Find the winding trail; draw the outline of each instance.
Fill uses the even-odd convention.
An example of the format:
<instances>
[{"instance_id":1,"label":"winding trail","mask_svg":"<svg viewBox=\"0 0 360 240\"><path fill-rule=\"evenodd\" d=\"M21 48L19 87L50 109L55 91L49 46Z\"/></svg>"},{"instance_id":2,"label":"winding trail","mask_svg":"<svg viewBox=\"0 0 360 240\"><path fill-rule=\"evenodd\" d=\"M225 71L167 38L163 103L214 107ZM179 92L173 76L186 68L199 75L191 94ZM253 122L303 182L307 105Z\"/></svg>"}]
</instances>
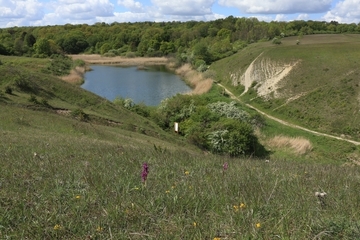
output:
<instances>
[{"instance_id":1,"label":"winding trail","mask_svg":"<svg viewBox=\"0 0 360 240\"><path fill-rule=\"evenodd\" d=\"M293 124L280 119L272 116L260 110L249 104L242 102L240 98L236 97L233 93L226 88L226 87L219 83L216 84L218 85L224 89L227 94L233 99L238 101L250 108L253 109L266 117L282 124L290 127L300 129L304 131L312 133L318 136L323 136L352 143L356 145L360 145L360 142L347 139L328 134L322 133L305 128L298 125Z\"/></svg>"}]
</instances>

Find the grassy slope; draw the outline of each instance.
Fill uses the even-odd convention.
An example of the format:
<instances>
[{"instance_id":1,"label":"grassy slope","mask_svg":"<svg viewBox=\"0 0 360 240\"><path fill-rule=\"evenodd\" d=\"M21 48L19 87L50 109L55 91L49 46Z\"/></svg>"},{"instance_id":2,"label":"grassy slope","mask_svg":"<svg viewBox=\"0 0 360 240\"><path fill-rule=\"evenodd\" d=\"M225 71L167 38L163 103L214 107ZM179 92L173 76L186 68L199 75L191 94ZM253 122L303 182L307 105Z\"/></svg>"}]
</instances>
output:
<instances>
[{"instance_id":1,"label":"grassy slope","mask_svg":"<svg viewBox=\"0 0 360 240\"><path fill-rule=\"evenodd\" d=\"M297 37L284 38L280 46L267 43L259 43L247 48L235 55L214 64L210 67L218 72L218 79L224 84L231 87L234 92L240 94L245 89L241 86L234 87L230 81L230 74L235 74L239 77L243 74L252 61L261 53L263 53L259 59L270 59L274 62L288 63L295 61L299 61L295 68L280 82L278 91L281 97L266 100L259 98L255 98L255 92L251 90L241 98L272 115L291 122L322 132L338 135L343 135L356 140L360 140L359 101L360 89L359 85L360 81L359 61L360 49L360 35L313 35L302 37L300 45L296 45ZM288 98L301 95L301 97L287 103Z\"/></svg>"},{"instance_id":2,"label":"grassy slope","mask_svg":"<svg viewBox=\"0 0 360 240\"><path fill-rule=\"evenodd\" d=\"M174 137L163 132L150 122L72 85L66 84L52 77L32 72L26 68L33 68L37 73L39 67L45 64L45 60L12 58L13 63L24 78L32 83L33 94L39 99L46 98L51 106L72 109L80 108L90 115L91 122L83 122L68 116L56 114L50 109L37 106L28 102L30 93L16 90L13 95L3 94L0 100L0 239L7 239L187 239L211 239L218 237L225 239L268 239L275 238L310 239L325 234L331 239L348 238L356 239L360 235L359 226L359 168L352 165L339 165L323 161L316 163L312 158L302 161L291 161L288 151L283 157L271 159L269 163L260 160L232 159L200 153ZM14 76L9 73L9 58L2 58L0 89L2 94L6 85L13 84ZM141 181L140 175L142 162L148 162L150 169L146 186ZM270 135L279 129L291 133L291 129L269 123L264 133ZM326 191L328 196L322 205L314 195L314 191ZM103 121L95 116L105 116L122 124L114 125ZM222 166L226 160L229 164L229 169L223 173ZM139 131L139 127L143 127L146 134Z\"/></svg>"}]
</instances>

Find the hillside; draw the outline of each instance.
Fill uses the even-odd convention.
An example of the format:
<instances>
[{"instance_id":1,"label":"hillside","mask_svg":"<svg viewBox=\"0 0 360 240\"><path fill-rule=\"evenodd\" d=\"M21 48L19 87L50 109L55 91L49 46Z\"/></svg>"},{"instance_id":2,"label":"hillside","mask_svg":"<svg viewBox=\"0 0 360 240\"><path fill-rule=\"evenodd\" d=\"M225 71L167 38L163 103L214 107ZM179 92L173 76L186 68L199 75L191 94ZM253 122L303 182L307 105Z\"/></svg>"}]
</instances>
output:
<instances>
[{"instance_id":1,"label":"hillside","mask_svg":"<svg viewBox=\"0 0 360 240\"><path fill-rule=\"evenodd\" d=\"M162 130L157 123L84 90L45 71L51 59L0 56L0 239L273 239L319 239L325 236L331 239L356 239L360 237L358 204L359 200L359 149L351 143L316 136L266 119L263 128L258 129L257 135L269 152L268 158L259 158L252 156L232 157L201 151L178 134ZM236 65L245 73L249 65L260 55L259 59L276 50L287 47L263 43L251 45L237 56L237 62L230 58L222 60L228 62L217 74L233 73ZM183 100L203 102L219 100L231 102L215 84L210 92L201 96L178 96L172 103L174 107L183 106ZM213 115L200 108L200 114L195 120L208 121ZM241 98L251 103L250 97L256 94L252 86ZM228 78L229 87L240 96L245 88L240 85L232 86ZM149 165L145 173L144 163ZM205 130L201 124L199 132ZM303 59L288 75L298 67ZM228 82L224 76L222 83Z\"/></svg>"},{"instance_id":2,"label":"hillside","mask_svg":"<svg viewBox=\"0 0 360 240\"><path fill-rule=\"evenodd\" d=\"M360 140L359 105L360 87L359 63L360 47L360 35L307 35L300 39L296 37L283 38L280 46L268 42L255 44L232 56L215 63L210 67L218 73L217 80L229 87L244 101L274 116L311 129L344 137L355 140ZM296 44L298 39L301 44Z\"/></svg>"}]
</instances>

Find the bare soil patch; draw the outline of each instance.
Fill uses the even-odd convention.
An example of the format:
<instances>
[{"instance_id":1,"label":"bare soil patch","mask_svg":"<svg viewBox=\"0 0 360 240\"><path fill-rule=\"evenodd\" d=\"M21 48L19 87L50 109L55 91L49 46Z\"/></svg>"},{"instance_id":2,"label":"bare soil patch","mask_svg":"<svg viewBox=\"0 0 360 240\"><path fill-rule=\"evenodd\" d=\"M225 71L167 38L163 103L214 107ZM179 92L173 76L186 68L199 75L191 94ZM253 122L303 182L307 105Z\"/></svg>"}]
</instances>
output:
<instances>
[{"instance_id":1,"label":"bare soil patch","mask_svg":"<svg viewBox=\"0 0 360 240\"><path fill-rule=\"evenodd\" d=\"M258 95L261 96L266 97L273 93L277 94L277 88L278 88L277 84L288 75L293 68L298 62L286 63L275 62L267 58L263 58L259 59L262 54L262 52L250 65L242 76L240 80L241 84L245 86L245 89L242 95L246 93L253 83L255 82L257 83L256 88Z\"/></svg>"}]
</instances>

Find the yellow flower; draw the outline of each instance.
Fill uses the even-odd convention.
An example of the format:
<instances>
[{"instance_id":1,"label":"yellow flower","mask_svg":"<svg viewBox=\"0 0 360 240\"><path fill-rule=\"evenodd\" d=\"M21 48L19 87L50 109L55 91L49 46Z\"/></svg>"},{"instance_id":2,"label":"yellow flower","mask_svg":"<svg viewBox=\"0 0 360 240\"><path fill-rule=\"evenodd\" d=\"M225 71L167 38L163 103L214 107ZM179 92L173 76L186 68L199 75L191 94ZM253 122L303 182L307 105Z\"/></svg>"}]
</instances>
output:
<instances>
[{"instance_id":1,"label":"yellow flower","mask_svg":"<svg viewBox=\"0 0 360 240\"><path fill-rule=\"evenodd\" d=\"M260 228L261 226L261 224L260 223L256 223L256 228Z\"/></svg>"},{"instance_id":2,"label":"yellow flower","mask_svg":"<svg viewBox=\"0 0 360 240\"><path fill-rule=\"evenodd\" d=\"M78 195L74 198L79 199L82 197L79 195Z\"/></svg>"},{"instance_id":3,"label":"yellow flower","mask_svg":"<svg viewBox=\"0 0 360 240\"><path fill-rule=\"evenodd\" d=\"M197 225L197 223L195 222L193 222L193 226L196 227Z\"/></svg>"},{"instance_id":4,"label":"yellow flower","mask_svg":"<svg viewBox=\"0 0 360 240\"><path fill-rule=\"evenodd\" d=\"M189 171L185 171L184 173L185 175L189 175Z\"/></svg>"},{"instance_id":5,"label":"yellow flower","mask_svg":"<svg viewBox=\"0 0 360 240\"><path fill-rule=\"evenodd\" d=\"M221 240L221 238L219 237L214 237L214 239L212 240Z\"/></svg>"},{"instance_id":6,"label":"yellow flower","mask_svg":"<svg viewBox=\"0 0 360 240\"><path fill-rule=\"evenodd\" d=\"M168 190L166 190L167 195L169 193L171 192Z\"/></svg>"},{"instance_id":7,"label":"yellow flower","mask_svg":"<svg viewBox=\"0 0 360 240\"><path fill-rule=\"evenodd\" d=\"M239 206L235 205L234 204L233 208L236 213L239 209Z\"/></svg>"},{"instance_id":8,"label":"yellow flower","mask_svg":"<svg viewBox=\"0 0 360 240\"><path fill-rule=\"evenodd\" d=\"M247 206L243 203L240 204L240 209L243 209Z\"/></svg>"},{"instance_id":9,"label":"yellow flower","mask_svg":"<svg viewBox=\"0 0 360 240\"><path fill-rule=\"evenodd\" d=\"M54 227L54 230L58 230L62 229L62 226L58 224L57 223Z\"/></svg>"},{"instance_id":10,"label":"yellow flower","mask_svg":"<svg viewBox=\"0 0 360 240\"><path fill-rule=\"evenodd\" d=\"M103 230L103 228L99 226L98 226L96 230L98 232L102 232Z\"/></svg>"}]
</instances>

